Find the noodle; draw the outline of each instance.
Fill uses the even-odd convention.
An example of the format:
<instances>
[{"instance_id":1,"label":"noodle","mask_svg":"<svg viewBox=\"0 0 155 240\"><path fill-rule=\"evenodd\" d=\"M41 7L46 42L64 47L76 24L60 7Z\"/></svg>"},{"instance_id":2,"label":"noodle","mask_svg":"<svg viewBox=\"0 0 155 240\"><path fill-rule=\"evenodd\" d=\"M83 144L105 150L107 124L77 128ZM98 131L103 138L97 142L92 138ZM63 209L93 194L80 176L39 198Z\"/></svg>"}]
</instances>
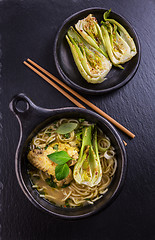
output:
<instances>
[{"instance_id":1,"label":"noodle","mask_svg":"<svg viewBox=\"0 0 155 240\"><path fill-rule=\"evenodd\" d=\"M62 142L68 142L72 141L75 137L75 135L74 131L72 132L71 133L69 138L62 137L64 136L60 134L58 134L57 139L61 141Z\"/></svg>"},{"instance_id":2,"label":"noodle","mask_svg":"<svg viewBox=\"0 0 155 240\"><path fill-rule=\"evenodd\" d=\"M44 195L45 198L54 199L56 198L50 195L46 195L48 194Z\"/></svg>"},{"instance_id":3,"label":"noodle","mask_svg":"<svg viewBox=\"0 0 155 240\"><path fill-rule=\"evenodd\" d=\"M67 200L70 196L72 192L70 191L67 196L63 199L61 200L63 201Z\"/></svg>"},{"instance_id":4,"label":"noodle","mask_svg":"<svg viewBox=\"0 0 155 240\"><path fill-rule=\"evenodd\" d=\"M43 181L45 181L45 179L42 173L42 171L40 171L40 175Z\"/></svg>"},{"instance_id":5,"label":"noodle","mask_svg":"<svg viewBox=\"0 0 155 240\"><path fill-rule=\"evenodd\" d=\"M52 201L59 205L65 206L67 200L70 207L75 207L87 204L94 204L94 202L100 199L108 190L108 186L109 186L116 171L117 167L117 161L115 157L115 149L111 145L110 139L104 134L101 129L98 129L99 134L98 139L98 144L99 154L102 170L102 178L99 184L95 186L91 187L87 186L88 185L80 184L76 183L74 179L71 181L70 185L64 188L54 188L47 185L46 180L51 176L46 173L36 169L31 176L32 182L34 183L32 187L37 189L40 193L40 197L42 197ZM81 144L80 140L77 140L77 134L79 129L82 129L82 127L89 126L92 124L87 121L83 120L83 122L79 121L76 119L69 119L63 118L51 124L40 131L32 140L30 147L31 150L36 149L45 149L50 144L59 143L70 144L71 147L79 147L80 149ZM69 123L67 122L77 123L77 128L68 134L67 135L57 134L56 129L63 123ZM61 196L59 202L57 202L57 196L59 195ZM45 192L44 196L41 191ZM40 177L40 180L37 178Z\"/></svg>"}]
</instances>

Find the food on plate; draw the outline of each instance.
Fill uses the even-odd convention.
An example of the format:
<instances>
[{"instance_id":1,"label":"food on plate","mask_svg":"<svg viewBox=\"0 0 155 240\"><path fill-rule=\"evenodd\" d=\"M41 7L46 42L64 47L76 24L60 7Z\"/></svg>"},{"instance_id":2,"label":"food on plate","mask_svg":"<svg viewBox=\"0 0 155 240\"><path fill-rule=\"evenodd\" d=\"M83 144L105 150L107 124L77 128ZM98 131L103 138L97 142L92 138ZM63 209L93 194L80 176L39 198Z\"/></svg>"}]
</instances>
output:
<instances>
[{"instance_id":1,"label":"food on plate","mask_svg":"<svg viewBox=\"0 0 155 240\"><path fill-rule=\"evenodd\" d=\"M76 30L77 30L82 37L93 47L104 55L104 56L108 58L104 44L104 40L102 34L101 29L98 23L97 24L97 19L91 14L90 14L85 18L83 19L78 21L75 25Z\"/></svg>"},{"instance_id":2,"label":"food on plate","mask_svg":"<svg viewBox=\"0 0 155 240\"><path fill-rule=\"evenodd\" d=\"M43 129L32 139L27 157L30 163L28 168L28 172L32 183L32 187L38 190L40 196L59 206L66 207L72 207L83 206L89 204L94 204L94 202L100 198L108 191L108 187L112 180L117 167L117 162L115 154L115 149L112 147L110 139L96 125L89 122L84 119L67 119L63 118L54 122Z\"/></svg>"},{"instance_id":3,"label":"food on plate","mask_svg":"<svg viewBox=\"0 0 155 240\"><path fill-rule=\"evenodd\" d=\"M111 69L113 65L122 69L125 68L120 64L124 64L137 54L136 47L134 41L124 27L114 19L109 19L109 17L111 10L104 12L103 19L105 20L101 22L101 27L98 23L96 18L90 13L86 18L80 20L76 23L74 27L72 25L68 30L66 36L67 41L69 45L76 65L79 71L82 76L87 82L95 84L103 82Z\"/></svg>"},{"instance_id":4,"label":"food on plate","mask_svg":"<svg viewBox=\"0 0 155 240\"><path fill-rule=\"evenodd\" d=\"M68 42L75 62L79 71L85 80L90 83L100 83L104 81L105 77L110 70L112 66L111 62L100 52L87 43L76 31L73 27L70 27L70 28L67 33L66 38Z\"/></svg>"},{"instance_id":5,"label":"food on plate","mask_svg":"<svg viewBox=\"0 0 155 240\"><path fill-rule=\"evenodd\" d=\"M113 19L109 19L110 11L112 10L110 10L104 13L104 20L105 22L102 21L101 30L103 35L105 47L111 61L115 66L121 67L120 64L123 64L128 61L134 56L135 56L137 52L135 44L133 40L129 34L123 26L119 23Z\"/></svg>"}]
</instances>

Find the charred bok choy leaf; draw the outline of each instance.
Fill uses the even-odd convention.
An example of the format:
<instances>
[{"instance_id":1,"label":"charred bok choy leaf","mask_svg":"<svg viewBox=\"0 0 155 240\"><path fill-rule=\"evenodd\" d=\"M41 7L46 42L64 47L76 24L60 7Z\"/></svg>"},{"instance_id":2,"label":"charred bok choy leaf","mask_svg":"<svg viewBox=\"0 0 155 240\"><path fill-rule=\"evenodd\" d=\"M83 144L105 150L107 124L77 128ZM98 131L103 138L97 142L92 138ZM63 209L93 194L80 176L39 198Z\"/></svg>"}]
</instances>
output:
<instances>
[{"instance_id":1,"label":"charred bok choy leaf","mask_svg":"<svg viewBox=\"0 0 155 240\"><path fill-rule=\"evenodd\" d=\"M110 19L108 18L110 14L111 10L108 11L103 14L104 19L105 20L101 22L102 26L101 25L101 30L103 35L105 47L110 59L113 64L114 65L118 67L123 68L120 64L123 64L128 61L134 56L135 56L137 52L135 44L133 40L129 34L123 26L119 23L113 19Z\"/></svg>"},{"instance_id":2,"label":"charred bok choy leaf","mask_svg":"<svg viewBox=\"0 0 155 240\"><path fill-rule=\"evenodd\" d=\"M89 45L76 31L73 27L70 27L67 33L66 38L70 47L73 57L79 71L84 79L90 83L100 83L102 82L106 79L104 78L110 70L112 66L111 62L102 54L94 48Z\"/></svg>"},{"instance_id":3,"label":"charred bok choy leaf","mask_svg":"<svg viewBox=\"0 0 155 240\"><path fill-rule=\"evenodd\" d=\"M90 127L85 127L83 130L82 144L79 156L79 158L74 168L73 175L76 182L80 184L84 184L89 186L92 187L98 184L101 180L102 176L102 171L99 156L98 152L97 137L97 128L95 131L93 138L93 144L92 141L92 126L88 126Z\"/></svg>"},{"instance_id":4,"label":"charred bok choy leaf","mask_svg":"<svg viewBox=\"0 0 155 240\"><path fill-rule=\"evenodd\" d=\"M104 40L102 34L101 29L97 22L96 18L90 14L87 17L81 20L79 20L75 26L76 29L83 38L92 46L97 50L103 54L104 56L108 58L108 56L106 50L104 46Z\"/></svg>"}]
</instances>

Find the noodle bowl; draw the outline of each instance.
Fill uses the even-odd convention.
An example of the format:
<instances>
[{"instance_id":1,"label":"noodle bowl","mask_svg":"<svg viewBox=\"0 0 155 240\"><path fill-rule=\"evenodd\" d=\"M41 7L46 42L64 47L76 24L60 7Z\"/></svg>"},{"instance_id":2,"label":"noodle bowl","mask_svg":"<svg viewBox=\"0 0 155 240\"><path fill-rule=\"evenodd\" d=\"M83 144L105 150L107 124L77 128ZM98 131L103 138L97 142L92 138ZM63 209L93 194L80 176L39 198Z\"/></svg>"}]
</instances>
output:
<instances>
[{"instance_id":1,"label":"noodle bowl","mask_svg":"<svg viewBox=\"0 0 155 240\"><path fill-rule=\"evenodd\" d=\"M18 94L10 101L10 108L17 118L20 125L20 136L15 157L15 170L18 182L22 190L25 195L33 205L43 211L52 215L66 219L80 219L92 215L105 208L117 197L124 183L127 166L127 159L125 147L119 135L113 126L104 118L92 111L86 109L78 108L46 109L35 105L25 94ZM84 149L84 154L88 154L87 147L82 150L82 144L85 136L80 134L80 126L84 125L83 129L89 129L93 122L94 128L92 128L91 146L95 137L97 127L97 140L99 152L97 159L101 168L99 170L101 180L98 176L97 180L90 178L82 184L77 177L81 172L77 170L78 174L76 177L74 169L78 170L79 162L81 158L81 153ZM57 168L57 164L47 157L48 154L52 155L62 150L72 158L64 164L68 172L67 175L63 176L62 180L55 180L54 172L48 170L52 166ZM80 124L65 135L57 132L59 121L64 118L70 121L73 117ZM90 198L86 199L82 196L81 199L76 195L82 192L88 196L88 191L83 191L83 188L93 191L94 197L89 195ZM20 112L17 108L17 103L21 100L27 104L26 111ZM68 142L61 142L66 139L70 139L72 130L74 133L74 137L72 141ZM71 200L70 188L73 186L72 195L76 201ZM98 192L98 189L102 184L102 180L105 185ZM33 156L34 161L30 161L30 151ZM84 118L88 121L79 121L79 118ZM110 148L106 139L110 138ZM58 134L60 134L62 140L58 140ZM98 149L93 147L90 152ZM78 207L70 206L75 203ZM51 131L49 126L54 127ZM96 200L96 196L101 199ZM71 181L68 180L71 175ZM80 204L80 201L86 200ZM76 125L75 121L72 125ZM88 185L85 183L92 183ZM106 151L104 148L108 148ZM58 168L62 167L58 165ZM68 181L67 184L66 177Z\"/></svg>"},{"instance_id":2,"label":"noodle bowl","mask_svg":"<svg viewBox=\"0 0 155 240\"><path fill-rule=\"evenodd\" d=\"M42 168L40 167L37 168L34 161L38 161L39 157L45 155L46 151L49 155L51 149L52 152L61 151L65 151L73 158L67 163L72 172L74 171L74 168L77 163L82 143L82 129L93 125L89 122L82 119L71 119L63 118L49 125L40 131L31 141L29 153L37 152L38 155L32 160L30 156L28 158L32 165L30 165L28 170L32 183L32 187L37 189L41 197L46 199L55 204L59 206L66 207L72 207L83 206L88 204L92 204L103 196L108 191L108 187L112 180L117 168L117 160L115 156L115 148L111 144L110 139L103 133L101 129L97 128L97 143L99 156L102 172L101 180L98 184L91 187L85 184L80 184L74 179L74 175L70 182L66 184L59 186L59 181L55 181L54 178L55 176L50 175L47 170L45 171L41 169L47 169L45 165ZM66 134L61 134L56 131L63 123L74 123L78 126L74 130Z\"/></svg>"}]
</instances>

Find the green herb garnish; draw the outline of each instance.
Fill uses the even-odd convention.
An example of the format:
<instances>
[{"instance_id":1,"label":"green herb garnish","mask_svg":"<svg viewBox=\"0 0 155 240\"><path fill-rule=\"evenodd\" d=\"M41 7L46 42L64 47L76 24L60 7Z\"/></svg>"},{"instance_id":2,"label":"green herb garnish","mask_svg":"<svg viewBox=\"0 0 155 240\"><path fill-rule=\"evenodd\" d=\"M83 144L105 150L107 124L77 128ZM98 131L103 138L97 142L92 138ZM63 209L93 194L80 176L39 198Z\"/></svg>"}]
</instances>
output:
<instances>
[{"instance_id":1,"label":"green herb garnish","mask_svg":"<svg viewBox=\"0 0 155 240\"><path fill-rule=\"evenodd\" d=\"M71 184L69 183L70 184L65 184L62 186L61 187L61 188L65 188L69 186Z\"/></svg>"},{"instance_id":2,"label":"green herb garnish","mask_svg":"<svg viewBox=\"0 0 155 240\"><path fill-rule=\"evenodd\" d=\"M70 207L69 201L72 199L69 198L65 200L65 205L66 207Z\"/></svg>"},{"instance_id":3,"label":"green herb garnish","mask_svg":"<svg viewBox=\"0 0 155 240\"><path fill-rule=\"evenodd\" d=\"M64 123L59 126L56 131L58 134L66 134L71 132L76 128L78 124L77 123L73 123L69 122L68 123Z\"/></svg>"},{"instance_id":4,"label":"green herb garnish","mask_svg":"<svg viewBox=\"0 0 155 240\"><path fill-rule=\"evenodd\" d=\"M47 155L49 159L56 163L56 164L61 165L69 161L71 158L66 151L57 151L59 152L55 152L51 154Z\"/></svg>"},{"instance_id":5,"label":"green herb garnish","mask_svg":"<svg viewBox=\"0 0 155 240\"><path fill-rule=\"evenodd\" d=\"M67 164L66 163L62 165L57 165L55 169L56 180L57 179L59 181L67 177L69 173L69 168Z\"/></svg>"},{"instance_id":6,"label":"green herb garnish","mask_svg":"<svg viewBox=\"0 0 155 240\"><path fill-rule=\"evenodd\" d=\"M48 148L49 144L45 146L45 150Z\"/></svg>"},{"instance_id":7,"label":"green herb garnish","mask_svg":"<svg viewBox=\"0 0 155 240\"><path fill-rule=\"evenodd\" d=\"M57 187L56 183L53 181L53 177L52 176L49 178L45 179L46 182L50 187L55 188Z\"/></svg>"},{"instance_id":8,"label":"green herb garnish","mask_svg":"<svg viewBox=\"0 0 155 240\"><path fill-rule=\"evenodd\" d=\"M81 123L85 121L85 119L80 118L77 120Z\"/></svg>"},{"instance_id":9,"label":"green herb garnish","mask_svg":"<svg viewBox=\"0 0 155 240\"><path fill-rule=\"evenodd\" d=\"M69 173L69 168L67 164L65 163L68 162L71 158L66 151L57 151L51 154L47 155L49 159L56 163L57 164L58 164L55 169L55 175L57 180L59 181L67 177Z\"/></svg>"},{"instance_id":10,"label":"green herb garnish","mask_svg":"<svg viewBox=\"0 0 155 240\"><path fill-rule=\"evenodd\" d=\"M63 136L67 139L71 138L70 137L70 133L68 133Z\"/></svg>"}]
</instances>

